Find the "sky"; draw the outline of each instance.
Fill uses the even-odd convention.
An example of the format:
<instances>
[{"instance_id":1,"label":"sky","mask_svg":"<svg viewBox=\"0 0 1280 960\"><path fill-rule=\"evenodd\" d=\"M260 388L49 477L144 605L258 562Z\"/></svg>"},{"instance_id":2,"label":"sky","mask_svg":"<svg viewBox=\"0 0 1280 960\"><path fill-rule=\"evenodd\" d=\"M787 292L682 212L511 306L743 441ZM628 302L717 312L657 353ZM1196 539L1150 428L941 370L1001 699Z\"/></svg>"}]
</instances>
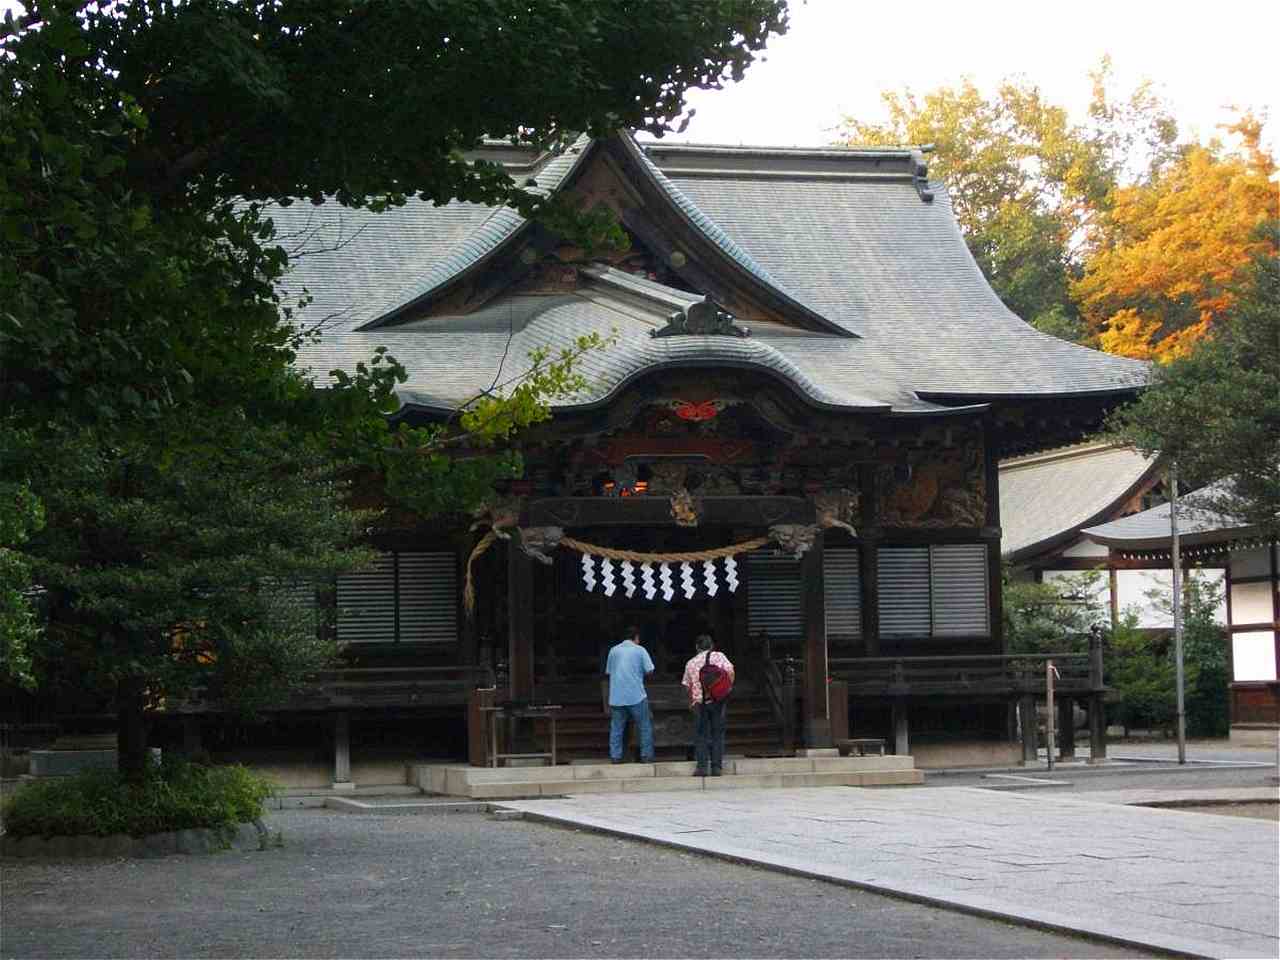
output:
<instances>
[{"instance_id":1,"label":"sky","mask_svg":"<svg viewBox=\"0 0 1280 960\"><path fill-rule=\"evenodd\" d=\"M1045 97L1083 119L1091 94L1090 72L1106 54L1112 57L1116 93L1126 96L1141 79L1150 79L1173 106L1181 131L1207 139L1230 114L1224 108L1232 103L1270 116L1265 142L1275 151L1280 120L1280 1L1224 0L1192 3L1181 0L1076 0L1066 3L1037 0L950 0L880 0L791 0L791 31L770 43L765 61L752 64L743 81L719 91L693 91L687 100L697 112L685 133L672 139L708 143L811 146L829 143L842 115L853 114L864 120L885 120L879 92L908 86L919 94L969 78L986 93L1006 77L1018 76L1039 87Z\"/></svg>"}]
</instances>

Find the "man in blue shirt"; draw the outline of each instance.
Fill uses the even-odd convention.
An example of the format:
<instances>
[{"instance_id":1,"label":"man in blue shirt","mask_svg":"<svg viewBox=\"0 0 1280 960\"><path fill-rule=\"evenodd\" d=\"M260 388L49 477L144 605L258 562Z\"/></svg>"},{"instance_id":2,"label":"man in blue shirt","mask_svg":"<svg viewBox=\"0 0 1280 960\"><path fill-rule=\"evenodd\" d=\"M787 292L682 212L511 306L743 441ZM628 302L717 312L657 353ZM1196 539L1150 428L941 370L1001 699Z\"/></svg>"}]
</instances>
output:
<instances>
[{"instance_id":1,"label":"man in blue shirt","mask_svg":"<svg viewBox=\"0 0 1280 960\"><path fill-rule=\"evenodd\" d=\"M609 703L611 712L610 735L610 759L615 764L623 762L623 749L628 722L635 724L639 731L641 762L654 762L654 752L652 722L643 678L654 671L654 664L647 650L638 643L639 628L630 625L625 639L610 649L605 670L609 677Z\"/></svg>"}]
</instances>

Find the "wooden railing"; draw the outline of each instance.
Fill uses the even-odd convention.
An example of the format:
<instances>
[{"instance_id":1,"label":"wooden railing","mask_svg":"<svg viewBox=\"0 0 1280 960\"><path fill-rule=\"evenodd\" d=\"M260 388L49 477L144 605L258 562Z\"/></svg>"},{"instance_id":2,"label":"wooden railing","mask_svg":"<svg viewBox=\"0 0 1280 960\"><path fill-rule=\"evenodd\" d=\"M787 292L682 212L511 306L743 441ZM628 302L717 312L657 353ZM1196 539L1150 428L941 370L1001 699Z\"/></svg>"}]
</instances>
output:
<instances>
[{"instance_id":1,"label":"wooden railing","mask_svg":"<svg viewBox=\"0 0 1280 960\"><path fill-rule=\"evenodd\" d=\"M356 705L392 703L409 703L466 702L467 692L487 679L488 671L482 668L466 665L338 668L318 673L303 695L321 696L336 705L344 701Z\"/></svg>"},{"instance_id":2,"label":"wooden railing","mask_svg":"<svg viewBox=\"0 0 1280 960\"><path fill-rule=\"evenodd\" d=\"M797 745L797 718L799 711L799 678L803 672L803 662L788 656L776 661L769 655L769 646L766 642L761 645L763 653L759 675L759 686L765 693L780 732L783 750L790 751Z\"/></svg>"},{"instance_id":3,"label":"wooden railing","mask_svg":"<svg viewBox=\"0 0 1280 960\"><path fill-rule=\"evenodd\" d=\"M830 659L829 667L830 676L846 681L852 696L913 696L935 694L974 694L1017 695L1042 694L1046 688L1046 663L1051 661L1057 670L1055 688L1065 694L1078 695L1100 693L1105 691L1100 650L1087 653L851 658Z\"/></svg>"}]
</instances>

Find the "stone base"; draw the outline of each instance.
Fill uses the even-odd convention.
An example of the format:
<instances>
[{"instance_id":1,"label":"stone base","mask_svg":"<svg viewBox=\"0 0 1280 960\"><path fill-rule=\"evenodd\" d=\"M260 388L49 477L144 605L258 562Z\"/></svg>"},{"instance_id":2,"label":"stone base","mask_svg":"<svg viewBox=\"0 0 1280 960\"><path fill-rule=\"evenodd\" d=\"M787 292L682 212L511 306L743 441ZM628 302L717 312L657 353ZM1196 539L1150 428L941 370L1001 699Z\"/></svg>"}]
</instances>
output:
<instances>
[{"instance_id":1,"label":"stone base","mask_svg":"<svg viewBox=\"0 0 1280 960\"><path fill-rule=\"evenodd\" d=\"M108 836L0 837L0 854L6 857L44 859L99 858L151 858L177 854L209 854L229 849L246 850L266 849L269 832L260 819L252 824L241 824L226 830L199 828L134 837L122 834Z\"/></svg>"},{"instance_id":2,"label":"stone base","mask_svg":"<svg viewBox=\"0 0 1280 960\"><path fill-rule=\"evenodd\" d=\"M445 764L416 766L413 771L414 783L428 794L485 799L568 795L609 792L718 790L763 787L876 786L921 784L924 775L914 768L911 757L824 757L726 758L721 777L693 777L695 763L684 761L612 764L603 762L522 768L491 768Z\"/></svg>"},{"instance_id":3,"label":"stone base","mask_svg":"<svg viewBox=\"0 0 1280 960\"><path fill-rule=\"evenodd\" d=\"M1233 724L1230 729L1229 739L1232 746L1253 747L1276 747L1280 734L1280 725L1268 724Z\"/></svg>"},{"instance_id":4,"label":"stone base","mask_svg":"<svg viewBox=\"0 0 1280 960\"><path fill-rule=\"evenodd\" d=\"M829 748L800 748L795 751L795 756L799 757L816 758L823 758L838 757L840 754L838 748L833 747Z\"/></svg>"},{"instance_id":5,"label":"stone base","mask_svg":"<svg viewBox=\"0 0 1280 960\"><path fill-rule=\"evenodd\" d=\"M936 769L966 767L998 767L1019 765L1022 759L1022 744L999 741L960 741L944 743L911 743L910 753L918 769ZM1084 752L1087 756L1088 744L1084 743ZM1081 745L1077 743L1078 753Z\"/></svg>"},{"instance_id":6,"label":"stone base","mask_svg":"<svg viewBox=\"0 0 1280 960\"><path fill-rule=\"evenodd\" d=\"M337 792L354 792L356 789L356 783L351 781L333 781L331 784L331 789Z\"/></svg>"}]
</instances>

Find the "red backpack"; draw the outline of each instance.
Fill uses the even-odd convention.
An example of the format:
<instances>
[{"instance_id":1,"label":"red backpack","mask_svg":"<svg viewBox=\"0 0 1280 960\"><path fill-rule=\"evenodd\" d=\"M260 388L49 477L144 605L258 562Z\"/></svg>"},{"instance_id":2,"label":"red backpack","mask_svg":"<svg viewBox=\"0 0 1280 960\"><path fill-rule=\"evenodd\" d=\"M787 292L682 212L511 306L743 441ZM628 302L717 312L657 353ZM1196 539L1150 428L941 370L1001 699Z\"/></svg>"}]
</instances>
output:
<instances>
[{"instance_id":1,"label":"red backpack","mask_svg":"<svg viewBox=\"0 0 1280 960\"><path fill-rule=\"evenodd\" d=\"M699 672L699 682L702 688L704 703L716 703L727 699L732 690L733 684L733 679L730 673L718 665L712 663L710 659L712 651L708 650L706 659Z\"/></svg>"}]
</instances>

